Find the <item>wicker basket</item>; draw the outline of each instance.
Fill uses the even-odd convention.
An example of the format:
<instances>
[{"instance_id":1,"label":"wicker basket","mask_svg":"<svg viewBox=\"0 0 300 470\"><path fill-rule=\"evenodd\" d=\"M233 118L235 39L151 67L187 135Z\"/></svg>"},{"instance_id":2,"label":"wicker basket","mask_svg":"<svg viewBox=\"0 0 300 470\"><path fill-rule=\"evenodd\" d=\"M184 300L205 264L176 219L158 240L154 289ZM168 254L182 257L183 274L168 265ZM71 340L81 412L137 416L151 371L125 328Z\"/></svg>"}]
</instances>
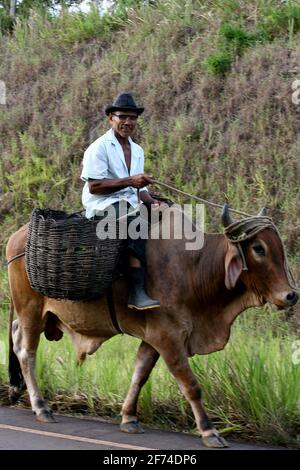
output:
<instances>
[{"instance_id":1,"label":"wicker basket","mask_svg":"<svg viewBox=\"0 0 300 470\"><path fill-rule=\"evenodd\" d=\"M25 256L27 274L32 288L45 296L58 299L81 300L89 300L98 298L103 294L112 281L112 276L117 264L124 240L114 239L107 239L101 240L97 237L96 230L99 220L89 220L80 214L68 215L64 212L47 209L35 209L31 215Z\"/></svg>"}]
</instances>

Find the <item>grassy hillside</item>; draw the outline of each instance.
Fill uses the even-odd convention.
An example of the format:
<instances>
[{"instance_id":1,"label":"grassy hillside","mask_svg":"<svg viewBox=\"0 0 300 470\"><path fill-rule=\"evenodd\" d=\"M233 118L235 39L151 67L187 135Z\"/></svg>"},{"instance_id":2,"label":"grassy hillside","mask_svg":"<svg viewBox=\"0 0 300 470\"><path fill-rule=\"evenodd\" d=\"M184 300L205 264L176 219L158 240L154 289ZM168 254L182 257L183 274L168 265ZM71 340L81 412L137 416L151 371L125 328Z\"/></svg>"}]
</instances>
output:
<instances>
[{"instance_id":1,"label":"grassy hillside","mask_svg":"<svg viewBox=\"0 0 300 470\"><path fill-rule=\"evenodd\" d=\"M34 14L27 23L20 22L11 36L0 38L0 78L7 84L7 106L1 105L0 136L1 242L17 226L26 219L32 208L38 205L75 210L80 207L81 183L79 179L81 159L85 148L108 127L102 109L121 90L130 89L146 110L140 122L137 138L146 150L147 168L156 178L220 203L227 198L232 206L255 214L261 206L267 205L287 240L290 254L295 255L299 249L300 222L299 187L300 183L299 130L300 107L292 103L292 82L300 76L299 60L300 48L300 6L298 2L213 0L209 1L167 1L135 11L101 17L95 9L89 15L65 13L51 21ZM216 228L219 215L211 208L208 215L211 228Z\"/></svg>"},{"instance_id":2,"label":"grassy hillside","mask_svg":"<svg viewBox=\"0 0 300 470\"><path fill-rule=\"evenodd\" d=\"M39 206L74 211L81 207L80 164L85 148L108 128L103 109L119 91L130 90L146 110L139 121L136 139L145 148L146 168L157 179L222 205L227 199L232 207L254 214L263 206L268 207L284 238L296 277L300 280L299 252L300 244L300 183L299 128L300 106L292 103L292 83L300 77L300 3L275 0L165 0L139 9L119 10L101 16L96 9L87 14L63 14L51 19L33 13L29 21L18 21L14 33L0 37L0 80L6 81L7 105L0 105L0 243L2 255L8 235L27 220L32 208ZM205 386L205 398L221 426L230 426L246 435L281 443L299 443L299 401L295 392L299 386L299 366L292 365L290 358L291 345L298 334L276 322L257 331L256 327L262 319L268 324L268 311L262 316L253 310L251 323L237 323L235 342L226 351L209 357L203 365L209 369L208 382L198 360L193 365ZM161 397L180 404L179 409L165 408L167 425L174 422L177 427L191 423L189 414L173 389L170 397L161 396L154 379L144 392L141 408L144 418L152 421L161 408ZM89 401L89 411L97 410L97 398L82 386L89 383L84 374L93 374L94 363L72 381L52 383L49 398L55 393L85 394ZM110 408L117 409L125 389L124 382L116 384L108 377L107 395L103 392ZM0 298L3 308L0 318L0 327L4 326L8 301L5 270L0 273ZM214 209L207 209L207 230L220 230L220 213ZM50 379L40 364L40 379L45 390ZM65 343L59 343L58 358L69 350ZM152 412L151 389L159 402ZM6 380L5 370L0 366L0 380ZM43 344L44 350L48 354L49 345ZM224 358L229 367L223 369Z\"/></svg>"}]
</instances>

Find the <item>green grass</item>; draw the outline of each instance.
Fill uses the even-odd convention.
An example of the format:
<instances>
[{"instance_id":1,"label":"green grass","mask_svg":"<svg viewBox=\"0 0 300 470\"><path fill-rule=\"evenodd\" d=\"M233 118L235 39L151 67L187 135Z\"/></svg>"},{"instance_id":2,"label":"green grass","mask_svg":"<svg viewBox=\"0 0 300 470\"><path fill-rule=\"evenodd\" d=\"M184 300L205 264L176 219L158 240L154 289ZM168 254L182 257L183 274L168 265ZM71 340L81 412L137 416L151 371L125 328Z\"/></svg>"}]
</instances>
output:
<instances>
[{"instance_id":1,"label":"green grass","mask_svg":"<svg viewBox=\"0 0 300 470\"><path fill-rule=\"evenodd\" d=\"M211 54L204 60L203 64L206 69L211 73L217 75L222 75L229 71L231 68L231 64L232 60L231 56L229 52L225 51L226 52L218 52Z\"/></svg>"},{"instance_id":2,"label":"green grass","mask_svg":"<svg viewBox=\"0 0 300 470\"><path fill-rule=\"evenodd\" d=\"M204 356L196 356L190 360L191 365L202 386L204 402L209 414L222 433L226 435L276 444L298 446L300 433L300 364L292 364L293 344L297 337L288 323L283 322L278 312L273 312L267 307L263 310L250 310L244 314L235 322L231 338L224 351ZM38 351L37 370L38 381L42 391L56 411L64 413L78 413L91 414L118 420L121 406L129 386L139 340L126 336L117 336L108 341L80 367L76 366L76 359L74 350L67 337L58 343L49 343L43 336ZM147 424L171 429L195 431L195 425L191 410L163 362L160 360L142 391L139 402L140 419ZM0 365L0 380L2 384L7 382L6 365ZM2 327L0 338L6 342L5 333Z\"/></svg>"}]
</instances>

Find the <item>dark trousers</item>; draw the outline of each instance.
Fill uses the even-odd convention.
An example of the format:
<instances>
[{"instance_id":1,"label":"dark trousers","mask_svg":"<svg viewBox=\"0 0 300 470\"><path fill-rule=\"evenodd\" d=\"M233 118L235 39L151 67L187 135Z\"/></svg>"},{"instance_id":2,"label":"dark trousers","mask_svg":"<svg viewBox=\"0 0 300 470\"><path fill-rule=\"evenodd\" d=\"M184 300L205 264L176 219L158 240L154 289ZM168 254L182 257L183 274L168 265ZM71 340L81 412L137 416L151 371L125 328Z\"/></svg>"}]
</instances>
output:
<instances>
[{"instance_id":1,"label":"dark trousers","mask_svg":"<svg viewBox=\"0 0 300 470\"><path fill-rule=\"evenodd\" d=\"M125 248L128 254L133 256L141 262L142 266L146 266L146 256L145 252L146 246L146 240L140 237L136 239L131 238L128 232L128 227L132 221L139 217L139 211L137 214L125 217L118 223L122 224L126 224L127 236L126 240L124 240L125 244ZM120 211L119 202L117 202L112 205L114 207L117 219L123 215ZM127 211L131 212L135 209L127 202ZM141 222L148 225L148 220L143 219ZM102 219L102 216L95 216L95 219ZM105 209L104 212L104 218L105 216ZM139 224L137 230L137 232L139 228Z\"/></svg>"}]
</instances>

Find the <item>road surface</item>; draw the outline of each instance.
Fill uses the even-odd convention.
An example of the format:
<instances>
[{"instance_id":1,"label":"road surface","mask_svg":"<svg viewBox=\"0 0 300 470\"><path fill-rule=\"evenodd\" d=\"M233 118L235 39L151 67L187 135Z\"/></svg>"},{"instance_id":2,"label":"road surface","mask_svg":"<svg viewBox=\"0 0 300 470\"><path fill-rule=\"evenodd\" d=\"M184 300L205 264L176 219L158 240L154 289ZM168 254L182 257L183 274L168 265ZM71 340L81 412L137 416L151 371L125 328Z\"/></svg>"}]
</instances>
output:
<instances>
[{"instance_id":1,"label":"road surface","mask_svg":"<svg viewBox=\"0 0 300 470\"><path fill-rule=\"evenodd\" d=\"M0 450L115 450L139 451L174 450L178 451L185 450L211 450L202 446L199 437L193 435L145 428L145 434L131 435L120 432L119 425L95 419L89 419L58 415L54 415L58 423L40 423L36 421L34 415L30 410L3 406L0 410ZM234 442L229 441L231 450L270 450L282 448Z\"/></svg>"}]
</instances>

